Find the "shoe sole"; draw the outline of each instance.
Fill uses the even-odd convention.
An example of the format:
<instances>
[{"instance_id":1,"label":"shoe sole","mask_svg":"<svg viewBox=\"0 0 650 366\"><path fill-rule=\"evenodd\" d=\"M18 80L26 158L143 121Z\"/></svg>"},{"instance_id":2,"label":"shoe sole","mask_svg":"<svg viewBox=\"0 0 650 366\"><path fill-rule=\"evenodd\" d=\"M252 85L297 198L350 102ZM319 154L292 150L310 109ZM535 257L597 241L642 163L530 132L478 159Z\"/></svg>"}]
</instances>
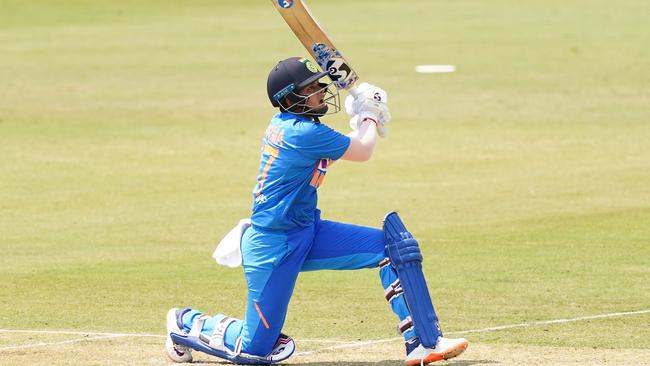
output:
<instances>
[{"instance_id":1,"label":"shoe sole","mask_svg":"<svg viewBox=\"0 0 650 366\"><path fill-rule=\"evenodd\" d=\"M166 317L167 333L167 337L165 345L165 354L168 359L176 363L187 363L192 362L193 356L192 358L191 350L187 350L187 353L180 354L176 351L175 346L169 334L169 331L180 332L176 323L176 318L175 313L178 308L174 308L169 310Z\"/></svg>"},{"instance_id":2,"label":"shoe sole","mask_svg":"<svg viewBox=\"0 0 650 366\"><path fill-rule=\"evenodd\" d=\"M448 352L443 355L444 360L448 359L453 358L461 354L466 350L468 346L468 342L466 341L461 343L456 347L452 349Z\"/></svg>"},{"instance_id":3,"label":"shoe sole","mask_svg":"<svg viewBox=\"0 0 650 366\"><path fill-rule=\"evenodd\" d=\"M466 350L468 346L468 342L466 341L459 344L455 347L451 349L444 353L432 353L423 359L410 360L404 363L408 366L420 365L424 365L438 361L450 359L455 357L461 354Z\"/></svg>"}]
</instances>

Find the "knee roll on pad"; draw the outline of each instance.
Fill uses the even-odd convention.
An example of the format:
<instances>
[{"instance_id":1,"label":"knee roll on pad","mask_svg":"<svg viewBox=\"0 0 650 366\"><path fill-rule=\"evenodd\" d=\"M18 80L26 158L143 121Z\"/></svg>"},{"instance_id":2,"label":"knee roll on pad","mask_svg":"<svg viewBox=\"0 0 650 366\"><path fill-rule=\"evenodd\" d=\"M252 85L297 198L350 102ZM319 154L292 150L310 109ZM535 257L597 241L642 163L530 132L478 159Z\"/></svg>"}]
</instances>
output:
<instances>
[{"instance_id":1,"label":"knee roll on pad","mask_svg":"<svg viewBox=\"0 0 650 366\"><path fill-rule=\"evenodd\" d=\"M406 228L396 212L390 212L384 219L383 229L386 242L386 252L397 273L408 306L415 331L424 347L433 348L437 343L438 337L442 335L438 323L438 319L434 309L422 270L422 255L418 243Z\"/></svg>"}]
</instances>

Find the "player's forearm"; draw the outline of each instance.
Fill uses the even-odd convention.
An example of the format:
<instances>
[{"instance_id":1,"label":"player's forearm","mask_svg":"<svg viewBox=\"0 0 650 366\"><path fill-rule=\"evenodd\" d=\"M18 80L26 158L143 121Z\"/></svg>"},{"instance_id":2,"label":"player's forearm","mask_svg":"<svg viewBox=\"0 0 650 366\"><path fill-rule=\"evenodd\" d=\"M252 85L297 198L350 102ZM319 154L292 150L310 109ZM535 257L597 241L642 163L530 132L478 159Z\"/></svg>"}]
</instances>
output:
<instances>
[{"instance_id":1,"label":"player's forearm","mask_svg":"<svg viewBox=\"0 0 650 366\"><path fill-rule=\"evenodd\" d=\"M377 139L377 127L375 123L371 122L367 122L362 124L359 129L351 132L347 135L351 139L349 148L341 158L345 160L356 161L368 161L372 155Z\"/></svg>"},{"instance_id":2,"label":"player's forearm","mask_svg":"<svg viewBox=\"0 0 650 366\"><path fill-rule=\"evenodd\" d=\"M366 122L361 125L359 129L359 139L361 143L367 151L371 154L373 150L377 140L377 127L376 123L372 122Z\"/></svg>"}]
</instances>

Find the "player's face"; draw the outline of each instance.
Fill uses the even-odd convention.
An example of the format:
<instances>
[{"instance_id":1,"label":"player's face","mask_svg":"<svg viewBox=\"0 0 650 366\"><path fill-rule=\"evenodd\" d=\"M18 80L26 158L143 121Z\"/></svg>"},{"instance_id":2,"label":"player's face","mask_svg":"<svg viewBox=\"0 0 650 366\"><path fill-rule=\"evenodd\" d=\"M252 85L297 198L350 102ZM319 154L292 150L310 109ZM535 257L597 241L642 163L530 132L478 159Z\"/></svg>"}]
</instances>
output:
<instances>
[{"instance_id":1,"label":"player's face","mask_svg":"<svg viewBox=\"0 0 650 366\"><path fill-rule=\"evenodd\" d=\"M303 88L300 92L301 95L308 96L305 103L308 108L318 109L323 107L325 103L324 102L326 87L325 85L319 83L319 81L316 81Z\"/></svg>"}]
</instances>

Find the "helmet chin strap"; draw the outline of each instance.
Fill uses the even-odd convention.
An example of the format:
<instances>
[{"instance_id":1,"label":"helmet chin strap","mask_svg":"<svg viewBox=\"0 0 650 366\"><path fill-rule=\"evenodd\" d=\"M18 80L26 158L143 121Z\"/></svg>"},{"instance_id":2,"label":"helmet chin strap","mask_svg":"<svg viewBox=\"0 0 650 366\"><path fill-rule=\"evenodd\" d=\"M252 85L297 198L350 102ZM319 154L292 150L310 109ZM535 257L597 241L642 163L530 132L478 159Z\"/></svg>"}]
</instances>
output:
<instances>
[{"instance_id":1,"label":"helmet chin strap","mask_svg":"<svg viewBox=\"0 0 650 366\"><path fill-rule=\"evenodd\" d=\"M312 110L305 113L305 115L317 118L322 116L326 114L328 110L328 106L326 104L321 108Z\"/></svg>"}]
</instances>

